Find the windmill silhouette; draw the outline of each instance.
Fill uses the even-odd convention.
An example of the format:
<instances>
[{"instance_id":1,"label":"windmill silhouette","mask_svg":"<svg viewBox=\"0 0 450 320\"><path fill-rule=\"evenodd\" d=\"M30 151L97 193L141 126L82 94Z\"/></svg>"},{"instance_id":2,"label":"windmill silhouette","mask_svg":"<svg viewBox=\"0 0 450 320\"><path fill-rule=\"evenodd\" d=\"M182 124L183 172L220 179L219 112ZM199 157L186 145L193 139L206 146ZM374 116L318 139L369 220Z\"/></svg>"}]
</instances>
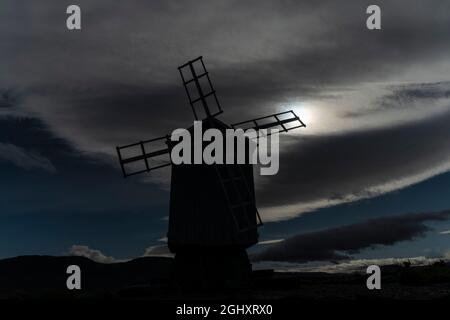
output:
<instances>
[{"instance_id":1,"label":"windmill silhouette","mask_svg":"<svg viewBox=\"0 0 450 320\"><path fill-rule=\"evenodd\" d=\"M257 228L262 222L255 204L255 196L253 166L248 160L249 144L253 143L246 138L246 162L242 164L200 164L187 164L171 165L170 156L171 150L176 143L167 135L153 139L139 142L116 148L124 177L147 172L172 165L168 237L168 245L171 252L175 253L175 267L174 274L178 283L188 287L202 286L207 287L225 286L230 287L240 286L248 280L251 268L246 249L258 242ZM258 130L262 129L277 128L282 132L306 126L292 110L228 125L219 120L217 116L223 112L201 56L178 67L185 90L196 121L201 121L203 129L215 128L223 132L227 129L237 128ZM193 126L188 131L193 132Z\"/></svg>"}]
</instances>

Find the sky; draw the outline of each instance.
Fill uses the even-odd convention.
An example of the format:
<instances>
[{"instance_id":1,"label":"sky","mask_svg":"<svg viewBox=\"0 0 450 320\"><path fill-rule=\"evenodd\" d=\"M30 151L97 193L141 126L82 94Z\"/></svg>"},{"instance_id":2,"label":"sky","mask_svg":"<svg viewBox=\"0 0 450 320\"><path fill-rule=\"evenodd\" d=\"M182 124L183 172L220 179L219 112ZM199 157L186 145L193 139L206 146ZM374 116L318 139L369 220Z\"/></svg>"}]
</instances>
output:
<instances>
[{"instance_id":1,"label":"sky","mask_svg":"<svg viewBox=\"0 0 450 320\"><path fill-rule=\"evenodd\" d=\"M257 204L265 224L260 230L261 243L250 250L253 259L300 263L418 257L433 258L446 256L450 250L450 196L450 34L449 1L376 1L381 9L381 30L367 30L366 25L368 1L197 1L193 3L169 1L75 1L82 11L82 30L70 31L66 28L66 7L74 2L58 1L4 0L0 6L0 58L2 65L0 78L0 257L34 254L82 254L106 261L164 253L169 199L170 168L127 180L122 178L115 151L116 146L164 135L175 129L192 125L193 117L176 67L202 54L224 112L220 120L231 123L290 109L298 114L308 127L280 136L280 170L276 176L256 176Z\"/></svg>"}]
</instances>

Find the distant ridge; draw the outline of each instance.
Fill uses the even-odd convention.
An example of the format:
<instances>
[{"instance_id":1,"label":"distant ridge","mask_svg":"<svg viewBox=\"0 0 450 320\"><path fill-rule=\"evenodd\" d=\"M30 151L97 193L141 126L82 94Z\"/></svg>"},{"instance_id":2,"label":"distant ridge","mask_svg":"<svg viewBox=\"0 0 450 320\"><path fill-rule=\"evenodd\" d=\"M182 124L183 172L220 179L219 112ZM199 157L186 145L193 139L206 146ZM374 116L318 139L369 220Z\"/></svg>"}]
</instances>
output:
<instances>
[{"instance_id":1,"label":"distant ridge","mask_svg":"<svg viewBox=\"0 0 450 320\"><path fill-rule=\"evenodd\" d=\"M39 256L22 256L0 260L0 297L22 297L53 293L58 296L62 293L70 295L88 295L92 293L99 294L103 292L114 292L130 286L154 285L169 282L172 263L172 258L162 257L143 257L125 262L111 263L106 264L96 262L85 257L75 256ZM68 265L79 265L82 275L82 290L67 290L66 281L69 276L66 272Z\"/></svg>"}]
</instances>

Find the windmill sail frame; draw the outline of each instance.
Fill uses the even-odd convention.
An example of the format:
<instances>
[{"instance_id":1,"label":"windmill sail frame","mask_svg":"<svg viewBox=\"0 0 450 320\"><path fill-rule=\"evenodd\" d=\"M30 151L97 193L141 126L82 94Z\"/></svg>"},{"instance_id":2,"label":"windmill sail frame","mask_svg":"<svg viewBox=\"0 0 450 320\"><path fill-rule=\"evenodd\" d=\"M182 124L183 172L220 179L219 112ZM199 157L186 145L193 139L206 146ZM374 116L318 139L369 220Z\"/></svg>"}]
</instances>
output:
<instances>
[{"instance_id":1,"label":"windmill sail frame","mask_svg":"<svg viewBox=\"0 0 450 320\"><path fill-rule=\"evenodd\" d=\"M267 129L276 127L280 127L280 132L287 132L299 128L306 127L306 124L302 122L300 118L295 114L293 110L287 110L289 111L282 112L248 120L236 123L231 125L232 129L241 128L245 130L248 129L253 129L257 131L263 129ZM258 123L262 120L273 118L271 117L275 118L275 121L267 123ZM287 114L292 114L292 116L286 119L280 119L280 115L281 116ZM298 124L292 127L286 127L286 124L294 122L298 122ZM246 127L245 124L252 124L252 126Z\"/></svg>"},{"instance_id":2,"label":"windmill sail frame","mask_svg":"<svg viewBox=\"0 0 450 320\"><path fill-rule=\"evenodd\" d=\"M167 145L170 137L166 135L164 136L131 144L123 146L117 147L116 148L119 160L124 178L146 172L148 172L171 165L172 163L170 159L170 147L160 149L150 152L146 152L146 145L147 145L165 140ZM145 169L129 172L127 172L126 165L131 163L135 163L139 161L143 161L145 165ZM169 154L169 160L164 162L160 164L151 165L148 160L155 157L164 155L165 154ZM126 157L123 154L124 150L129 150L138 146L140 146L140 151L138 155Z\"/></svg>"},{"instance_id":3,"label":"windmill sail frame","mask_svg":"<svg viewBox=\"0 0 450 320\"><path fill-rule=\"evenodd\" d=\"M201 120L207 118L214 117L222 113L223 111L216 95L216 92L213 86L207 70L201 56L193 60L189 61L178 68L190 105L194 115L195 120ZM205 115L203 118L199 116L199 112L197 112L197 107L200 102ZM207 98L213 98L212 101L215 105L214 111L212 105L208 103ZM188 87L192 84L196 85L194 91ZM189 78L185 77L189 73ZM187 73L183 70L188 70ZM200 70L196 70L200 68Z\"/></svg>"}]
</instances>

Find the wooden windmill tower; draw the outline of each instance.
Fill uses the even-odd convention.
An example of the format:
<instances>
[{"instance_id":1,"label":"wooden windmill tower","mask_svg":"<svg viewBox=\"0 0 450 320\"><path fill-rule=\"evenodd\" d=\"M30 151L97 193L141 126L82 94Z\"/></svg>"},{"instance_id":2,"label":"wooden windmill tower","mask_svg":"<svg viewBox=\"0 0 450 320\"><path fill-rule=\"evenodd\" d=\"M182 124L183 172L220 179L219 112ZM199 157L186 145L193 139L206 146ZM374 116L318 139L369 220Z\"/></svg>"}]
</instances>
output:
<instances>
[{"instance_id":1,"label":"wooden windmill tower","mask_svg":"<svg viewBox=\"0 0 450 320\"><path fill-rule=\"evenodd\" d=\"M172 165L170 158L170 152L175 143L171 141L168 135L116 148L124 177L147 172L171 165L171 181L168 239L169 248L175 255L175 275L179 281L193 285L222 286L242 284L252 269L245 249L259 242L257 228L262 222L255 204L253 165L248 162L241 164L188 164ZM252 128L256 130L274 128L284 132L306 126L292 110L237 123L229 126L216 117L223 112L202 59L200 56L178 68L190 104L196 121L202 121L203 129L213 128L223 131L230 128ZM157 144L163 145L157 148Z\"/></svg>"}]
</instances>

